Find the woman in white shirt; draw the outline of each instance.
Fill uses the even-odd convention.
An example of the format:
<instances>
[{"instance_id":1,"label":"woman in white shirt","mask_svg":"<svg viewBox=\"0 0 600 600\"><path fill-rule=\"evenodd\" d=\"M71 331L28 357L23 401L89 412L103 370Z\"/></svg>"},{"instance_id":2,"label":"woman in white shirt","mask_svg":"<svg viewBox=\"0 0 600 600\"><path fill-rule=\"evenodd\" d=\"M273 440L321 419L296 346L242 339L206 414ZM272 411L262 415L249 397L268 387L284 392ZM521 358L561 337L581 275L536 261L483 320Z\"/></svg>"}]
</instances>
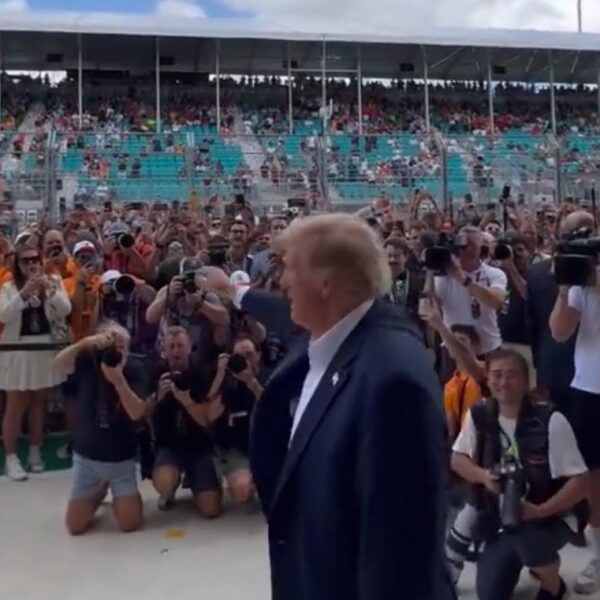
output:
<instances>
[{"instance_id":1,"label":"woman in white shirt","mask_svg":"<svg viewBox=\"0 0 600 600\"><path fill-rule=\"evenodd\" d=\"M5 326L0 336L0 344L47 344L67 341L68 333L66 318L71 310L71 304L59 277L43 274L40 250L32 245L27 244L16 248L11 280L0 287L0 322ZM28 418L30 442L28 466L32 472L40 472L44 470L40 449L42 443L46 410L47 390L59 384L65 379L52 367L56 350L28 350L23 351L0 351L0 389L6 392L6 405L2 425L2 435L6 456L6 473L12 480L26 480L27 475L16 454L16 448L24 414L28 411Z\"/></svg>"}]
</instances>

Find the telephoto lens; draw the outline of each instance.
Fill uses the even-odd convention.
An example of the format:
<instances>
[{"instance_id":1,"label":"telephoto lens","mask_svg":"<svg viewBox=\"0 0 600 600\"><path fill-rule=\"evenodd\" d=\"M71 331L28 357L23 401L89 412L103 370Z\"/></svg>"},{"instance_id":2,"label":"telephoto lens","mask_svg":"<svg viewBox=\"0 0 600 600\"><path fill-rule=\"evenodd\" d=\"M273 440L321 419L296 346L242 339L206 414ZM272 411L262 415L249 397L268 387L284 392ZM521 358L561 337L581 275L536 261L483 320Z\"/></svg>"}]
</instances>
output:
<instances>
[{"instance_id":1,"label":"telephoto lens","mask_svg":"<svg viewBox=\"0 0 600 600\"><path fill-rule=\"evenodd\" d=\"M186 372L173 371L171 374L171 380L174 385L178 390L183 391L189 391L191 387L190 377L188 373Z\"/></svg>"},{"instance_id":2,"label":"telephoto lens","mask_svg":"<svg viewBox=\"0 0 600 600\"><path fill-rule=\"evenodd\" d=\"M115 279L112 285L114 292L122 295L127 296L134 292L135 286L135 282L131 276L123 275L117 279Z\"/></svg>"},{"instance_id":3,"label":"telephoto lens","mask_svg":"<svg viewBox=\"0 0 600 600\"><path fill-rule=\"evenodd\" d=\"M117 239L118 246L121 248L126 249L131 248L134 244L135 241L132 235L125 233L126 234L121 234Z\"/></svg>"},{"instance_id":4,"label":"telephoto lens","mask_svg":"<svg viewBox=\"0 0 600 600\"><path fill-rule=\"evenodd\" d=\"M499 240L494 250L493 257L494 260L509 260L512 256L512 249L509 243L502 240Z\"/></svg>"},{"instance_id":5,"label":"telephoto lens","mask_svg":"<svg viewBox=\"0 0 600 600\"><path fill-rule=\"evenodd\" d=\"M193 270L182 274L182 280L183 284L182 286L185 293L192 294L199 290L196 283L196 274Z\"/></svg>"},{"instance_id":6,"label":"telephoto lens","mask_svg":"<svg viewBox=\"0 0 600 600\"><path fill-rule=\"evenodd\" d=\"M113 346L112 346L103 350L100 355L100 361L107 366L113 368L117 366L122 362L123 358L122 353Z\"/></svg>"},{"instance_id":7,"label":"telephoto lens","mask_svg":"<svg viewBox=\"0 0 600 600\"><path fill-rule=\"evenodd\" d=\"M238 354L233 354L229 359L228 364L228 368L235 376L241 373L246 369L248 365L246 360L244 356Z\"/></svg>"}]
</instances>

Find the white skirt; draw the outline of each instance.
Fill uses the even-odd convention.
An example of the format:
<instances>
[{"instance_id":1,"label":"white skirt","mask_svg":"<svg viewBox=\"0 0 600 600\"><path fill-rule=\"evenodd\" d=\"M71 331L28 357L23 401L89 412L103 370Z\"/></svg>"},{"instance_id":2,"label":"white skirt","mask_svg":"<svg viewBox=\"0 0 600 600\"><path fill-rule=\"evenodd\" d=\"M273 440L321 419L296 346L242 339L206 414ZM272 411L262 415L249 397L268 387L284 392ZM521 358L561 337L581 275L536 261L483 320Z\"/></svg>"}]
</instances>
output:
<instances>
[{"instance_id":1,"label":"white skirt","mask_svg":"<svg viewBox=\"0 0 600 600\"><path fill-rule=\"evenodd\" d=\"M54 387L62 383L67 377L53 368L53 361L59 350L39 351L6 351L0 350L0 390L11 391L34 391ZM19 339L18 344L35 343L53 343L53 338L49 335L24 336Z\"/></svg>"}]
</instances>

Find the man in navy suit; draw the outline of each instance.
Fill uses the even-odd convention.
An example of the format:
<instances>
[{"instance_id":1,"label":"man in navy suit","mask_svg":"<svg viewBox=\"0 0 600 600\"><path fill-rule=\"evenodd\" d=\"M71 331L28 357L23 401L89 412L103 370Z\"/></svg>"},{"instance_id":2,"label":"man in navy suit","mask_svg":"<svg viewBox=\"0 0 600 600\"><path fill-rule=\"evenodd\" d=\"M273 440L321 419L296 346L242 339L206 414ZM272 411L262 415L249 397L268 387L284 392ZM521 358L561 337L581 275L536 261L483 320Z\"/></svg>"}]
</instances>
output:
<instances>
[{"instance_id":1,"label":"man in navy suit","mask_svg":"<svg viewBox=\"0 0 600 600\"><path fill-rule=\"evenodd\" d=\"M350 215L325 215L294 222L281 238L284 267L281 284L290 299L292 320L311 334L310 343L293 349L273 376L253 416L251 451L252 471L268 522L273 600L447 600L455 597L444 559L444 497L447 448L439 385L429 357L402 310L377 299L390 288L389 271L381 245L367 224Z\"/></svg>"}]
</instances>

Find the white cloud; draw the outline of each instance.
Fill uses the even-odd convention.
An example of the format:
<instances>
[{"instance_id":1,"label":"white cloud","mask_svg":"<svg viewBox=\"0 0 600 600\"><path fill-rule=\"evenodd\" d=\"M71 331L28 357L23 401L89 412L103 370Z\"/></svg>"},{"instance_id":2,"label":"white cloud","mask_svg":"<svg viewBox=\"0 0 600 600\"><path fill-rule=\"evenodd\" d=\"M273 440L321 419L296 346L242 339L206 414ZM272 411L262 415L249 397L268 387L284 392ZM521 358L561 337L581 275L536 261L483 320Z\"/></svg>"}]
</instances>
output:
<instances>
[{"instance_id":1,"label":"white cloud","mask_svg":"<svg viewBox=\"0 0 600 600\"><path fill-rule=\"evenodd\" d=\"M157 0L156 5L156 14L160 16L186 18L205 18L206 14L197 0Z\"/></svg>"},{"instance_id":2,"label":"white cloud","mask_svg":"<svg viewBox=\"0 0 600 600\"><path fill-rule=\"evenodd\" d=\"M0 0L0 14L6 14L23 13L29 11L27 0Z\"/></svg>"},{"instance_id":3,"label":"white cloud","mask_svg":"<svg viewBox=\"0 0 600 600\"><path fill-rule=\"evenodd\" d=\"M542 30L577 30L577 0L325 0L222 0L233 8L250 11L258 17L284 23L290 27L300 29L304 27L318 28L322 30L380 31L387 33L422 30L434 27L483 27L537 29ZM583 13L584 31L600 31L600 2L596 0L583 0Z\"/></svg>"}]
</instances>

